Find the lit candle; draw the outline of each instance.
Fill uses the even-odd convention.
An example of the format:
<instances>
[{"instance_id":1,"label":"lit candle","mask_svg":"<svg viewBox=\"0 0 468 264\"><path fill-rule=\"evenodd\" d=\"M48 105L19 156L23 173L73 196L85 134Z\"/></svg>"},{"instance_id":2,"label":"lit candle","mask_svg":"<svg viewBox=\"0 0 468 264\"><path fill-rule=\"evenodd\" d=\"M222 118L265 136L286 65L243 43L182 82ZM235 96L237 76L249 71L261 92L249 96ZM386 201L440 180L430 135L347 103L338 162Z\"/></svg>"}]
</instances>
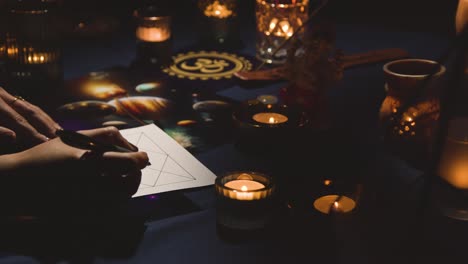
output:
<instances>
[{"instance_id":1,"label":"lit candle","mask_svg":"<svg viewBox=\"0 0 468 264\"><path fill-rule=\"evenodd\" d=\"M250 172L233 172L222 175L215 180L217 220L217 226L222 229L234 229L239 231L256 230L264 228L272 218L274 207L274 201L275 185L271 177L262 173Z\"/></svg>"},{"instance_id":2,"label":"lit candle","mask_svg":"<svg viewBox=\"0 0 468 264\"><path fill-rule=\"evenodd\" d=\"M461 189L468 189L468 118L458 118L451 121L449 125L448 135L446 139L442 153L438 171L440 176L450 184L455 187Z\"/></svg>"},{"instance_id":3,"label":"lit candle","mask_svg":"<svg viewBox=\"0 0 468 264\"><path fill-rule=\"evenodd\" d=\"M27 52L25 56L25 63L30 64L44 64L52 62L55 60L56 56L57 55L52 52Z\"/></svg>"},{"instance_id":4,"label":"lit candle","mask_svg":"<svg viewBox=\"0 0 468 264\"><path fill-rule=\"evenodd\" d=\"M258 182L251 180L234 180L232 181L226 182L224 186L232 189L232 192L230 193L230 197L239 200L254 200L255 196L255 191L265 188L265 185L259 182Z\"/></svg>"},{"instance_id":5,"label":"lit candle","mask_svg":"<svg viewBox=\"0 0 468 264\"><path fill-rule=\"evenodd\" d=\"M218 192L220 194L224 197L235 200L260 200L266 198L270 196L273 189L272 186L266 186L269 184L271 185L271 179L266 175L261 174L253 172L235 172L237 173L228 174L223 176L218 179L215 185Z\"/></svg>"},{"instance_id":6,"label":"lit candle","mask_svg":"<svg viewBox=\"0 0 468 264\"><path fill-rule=\"evenodd\" d=\"M346 213L352 211L356 206L356 204L354 200L346 196L331 195L328 195L320 197L319 198L315 200L313 204L316 210L320 211L322 213L326 214L330 214L330 211Z\"/></svg>"},{"instance_id":7,"label":"lit candle","mask_svg":"<svg viewBox=\"0 0 468 264\"><path fill-rule=\"evenodd\" d=\"M149 42L161 42L165 41L169 39L171 35L170 29L168 28L156 27L147 27L141 26L136 29L136 36L139 40Z\"/></svg>"},{"instance_id":8,"label":"lit candle","mask_svg":"<svg viewBox=\"0 0 468 264\"><path fill-rule=\"evenodd\" d=\"M269 30L265 32L266 35L270 35L272 34L278 37L281 37L288 38L292 36L294 32L294 30L289 21L285 20L280 21L276 18L273 18L270 22L269 26Z\"/></svg>"},{"instance_id":9,"label":"lit candle","mask_svg":"<svg viewBox=\"0 0 468 264\"><path fill-rule=\"evenodd\" d=\"M275 124L279 124L284 123L288 121L288 117L284 115L278 113L268 112L261 112L263 113L258 113L252 116L253 120L260 123L273 125Z\"/></svg>"},{"instance_id":10,"label":"lit candle","mask_svg":"<svg viewBox=\"0 0 468 264\"><path fill-rule=\"evenodd\" d=\"M398 135L404 137L412 137L416 136L416 132L417 128L415 119L417 118L417 112L415 111L410 113L406 112L402 115L400 122L393 127L393 131ZM392 111L395 116L397 113L397 109L393 107Z\"/></svg>"},{"instance_id":11,"label":"lit candle","mask_svg":"<svg viewBox=\"0 0 468 264\"><path fill-rule=\"evenodd\" d=\"M233 12L225 5L220 4L219 1L214 1L214 2L206 7L204 11L205 16L209 17L213 17L221 19L226 18L231 16Z\"/></svg>"}]
</instances>

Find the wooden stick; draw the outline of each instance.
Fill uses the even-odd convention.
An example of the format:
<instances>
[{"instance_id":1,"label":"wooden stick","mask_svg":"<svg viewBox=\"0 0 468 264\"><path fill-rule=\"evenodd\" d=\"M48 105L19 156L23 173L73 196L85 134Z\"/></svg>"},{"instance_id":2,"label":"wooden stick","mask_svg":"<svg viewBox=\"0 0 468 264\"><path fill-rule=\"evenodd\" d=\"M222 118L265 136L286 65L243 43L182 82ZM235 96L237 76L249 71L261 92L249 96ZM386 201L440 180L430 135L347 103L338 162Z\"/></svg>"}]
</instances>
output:
<instances>
[{"instance_id":1,"label":"wooden stick","mask_svg":"<svg viewBox=\"0 0 468 264\"><path fill-rule=\"evenodd\" d=\"M388 49L383 49L375 50L343 56L344 69L346 69L358 66L375 63L387 61L409 57L409 53L405 50L396 48L390 48ZM281 66L265 70L245 71L236 72L234 75L239 78L243 80L258 80L265 81L278 80L282 80L286 79L286 66Z\"/></svg>"}]
</instances>

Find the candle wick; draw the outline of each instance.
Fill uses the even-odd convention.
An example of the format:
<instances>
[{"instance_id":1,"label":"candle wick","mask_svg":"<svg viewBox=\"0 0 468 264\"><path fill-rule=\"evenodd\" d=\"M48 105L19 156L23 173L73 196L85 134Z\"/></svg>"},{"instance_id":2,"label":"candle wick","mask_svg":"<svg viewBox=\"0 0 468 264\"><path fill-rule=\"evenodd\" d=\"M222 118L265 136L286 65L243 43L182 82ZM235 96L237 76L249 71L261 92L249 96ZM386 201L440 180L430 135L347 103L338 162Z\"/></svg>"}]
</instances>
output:
<instances>
[{"instance_id":1,"label":"candle wick","mask_svg":"<svg viewBox=\"0 0 468 264\"><path fill-rule=\"evenodd\" d=\"M329 212L333 212L337 210L339 205L339 201L343 198L343 195L339 195L334 201L334 202L330 204Z\"/></svg>"}]
</instances>

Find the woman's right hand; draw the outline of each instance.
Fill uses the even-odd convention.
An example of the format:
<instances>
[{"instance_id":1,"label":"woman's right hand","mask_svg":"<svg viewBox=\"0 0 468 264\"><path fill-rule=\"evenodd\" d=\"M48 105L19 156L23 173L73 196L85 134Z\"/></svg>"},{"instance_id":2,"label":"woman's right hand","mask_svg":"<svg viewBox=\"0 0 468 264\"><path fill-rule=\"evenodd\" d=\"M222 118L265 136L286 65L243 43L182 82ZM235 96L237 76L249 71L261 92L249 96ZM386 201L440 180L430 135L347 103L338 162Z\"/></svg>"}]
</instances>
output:
<instances>
[{"instance_id":1,"label":"woman's right hand","mask_svg":"<svg viewBox=\"0 0 468 264\"><path fill-rule=\"evenodd\" d=\"M81 131L80 132L105 143L119 145L123 147L135 150L135 152L125 153L113 152L93 153L88 150L76 148L63 143L59 137L18 153L0 156L0 174L2 178L2 184L7 192L11 191L15 194L34 199L51 198L59 200L68 197L73 197L73 199L92 199L96 197L113 199L129 198L137 191L141 178L141 171L149 161L146 153L137 151L120 133L115 127L108 127Z\"/></svg>"}]
</instances>

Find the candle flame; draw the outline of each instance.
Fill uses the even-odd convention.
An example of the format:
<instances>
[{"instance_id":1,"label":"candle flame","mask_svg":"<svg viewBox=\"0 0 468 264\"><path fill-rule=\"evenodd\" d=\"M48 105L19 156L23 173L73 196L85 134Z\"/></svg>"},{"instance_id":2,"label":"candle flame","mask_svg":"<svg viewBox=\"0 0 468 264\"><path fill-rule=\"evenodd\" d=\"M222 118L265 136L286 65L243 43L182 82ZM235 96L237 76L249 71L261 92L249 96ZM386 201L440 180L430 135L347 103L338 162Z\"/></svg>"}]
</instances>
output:
<instances>
[{"instance_id":1,"label":"candle flame","mask_svg":"<svg viewBox=\"0 0 468 264\"><path fill-rule=\"evenodd\" d=\"M274 117L270 117L268 122L272 124L276 122L275 121Z\"/></svg>"},{"instance_id":2,"label":"candle flame","mask_svg":"<svg viewBox=\"0 0 468 264\"><path fill-rule=\"evenodd\" d=\"M287 23L281 23L281 27L283 31L284 32L286 33L289 29L290 26L288 22L284 21Z\"/></svg>"},{"instance_id":3,"label":"candle flame","mask_svg":"<svg viewBox=\"0 0 468 264\"><path fill-rule=\"evenodd\" d=\"M333 205L336 209L337 207L338 209L339 205L338 201L335 201Z\"/></svg>"},{"instance_id":4,"label":"candle flame","mask_svg":"<svg viewBox=\"0 0 468 264\"><path fill-rule=\"evenodd\" d=\"M226 18L232 15L233 13L233 11L228 8L228 6L222 4L218 1L214 1L212 4L208 5L204 11L205 16L212 17L222 18Z\"/></svg>"},{"instance_id":5,"label":"candle flame","mask_svg":"<svg viewBox=\"0 0 468 264\"><path fill-rule=\"evenodd\" d=\"M269 27L272 32L275 28L278 22L278 19L274 18L273 18L270 23L269 26Z\"/></svg>"},{"instance_id":6,"label":"candle flame","mask_svg":"<svg viewBox=\"0 0 468 264\"><path fill-rule=\"evenodd\" d=\"M243 185L241 188L241 191L246 192L248 190L247 186Z\"/></svg>"}]
</instances>

